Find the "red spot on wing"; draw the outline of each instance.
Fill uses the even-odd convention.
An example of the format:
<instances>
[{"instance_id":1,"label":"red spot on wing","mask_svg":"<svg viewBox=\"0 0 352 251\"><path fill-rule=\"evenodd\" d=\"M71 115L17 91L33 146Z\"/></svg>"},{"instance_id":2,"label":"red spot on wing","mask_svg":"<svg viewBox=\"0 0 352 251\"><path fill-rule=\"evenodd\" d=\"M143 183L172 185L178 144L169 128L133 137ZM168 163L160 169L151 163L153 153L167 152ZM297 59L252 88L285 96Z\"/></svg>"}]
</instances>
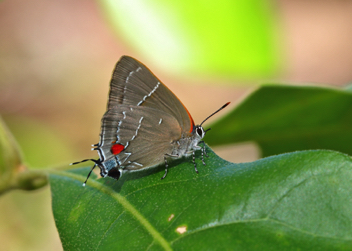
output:
<instances>
[{"instance_id":1,"label":"red spot on wing","mask_svg":"<svg viewBox=\"0 0 352 251\"><path fill-rule=\"evenodd\" d=\"M114 144L113 146L112 144L111 150L112 154L116 155L119 154L123 149L124 151L124 146L121 144Z\"/></svg>"}]
</instances>

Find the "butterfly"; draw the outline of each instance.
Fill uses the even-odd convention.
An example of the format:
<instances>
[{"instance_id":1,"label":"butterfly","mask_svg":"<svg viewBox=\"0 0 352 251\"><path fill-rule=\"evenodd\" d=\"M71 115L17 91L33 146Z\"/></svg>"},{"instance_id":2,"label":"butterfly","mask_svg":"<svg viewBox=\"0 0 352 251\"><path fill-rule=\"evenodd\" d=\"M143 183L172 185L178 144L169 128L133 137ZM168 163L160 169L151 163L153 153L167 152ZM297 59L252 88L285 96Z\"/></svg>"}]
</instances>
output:
<instances>
[{"instance_id":1,"label":"butterfly","mask_svg":"<svg viewBox=\"0 0 352 251\"><path fill-rule=\"evenodd\" d=\"M231 102L228 102L208 117L200 125L195 125L191 115L182 103L145 65L130 56L122 56L115 66L110 84L109 98L106 111L102 118L100 138L99 143L95 144L93 150L98 151L99 159L87 159L71 164L76 164L87 161L91 161L95 163L88 175L83 185L85 185L93 169L98 165L102 177L111 177L117 180L123 173L142 170L164 164L165 172L161 179L166 178L169 159L176 159L185 156L193 156L194 170L198 173L195 161L195 151L201 150L202 161L205 166L204 155L207 156L203 139L206 133L210 128L204 131L202 124L209 118L227 106Z\"/></svg>"}]
</instances>

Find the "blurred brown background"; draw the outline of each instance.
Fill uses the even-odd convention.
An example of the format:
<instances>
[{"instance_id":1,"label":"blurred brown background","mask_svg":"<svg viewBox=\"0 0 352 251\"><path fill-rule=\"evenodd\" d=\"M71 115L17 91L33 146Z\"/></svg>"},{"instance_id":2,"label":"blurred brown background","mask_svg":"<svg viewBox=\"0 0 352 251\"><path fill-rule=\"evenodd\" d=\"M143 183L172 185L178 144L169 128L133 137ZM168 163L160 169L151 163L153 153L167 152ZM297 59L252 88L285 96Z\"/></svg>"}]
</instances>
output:
<instances>
[{"instance_id":1,"label":"blurred brown background","mask_svg":"<svg viewBox=\"0 0 352 251\"><path fill-rule=\"evenodd\" d=\"M95 1L51 1L37 0L27 1L13 0L0 2L0 112L24 151L26 163L33 168L52 168L85 158L96 158L98 154L90 151L90 145L98 142L101 117L105 110L110 77L114 66L121 55L130 55L144 63L180 98L191 113L195 121L199 122L227 101L232 101L232 108L237 103L258 84L267 82L290 83L316 83L335 86L343 86L352 82L352 1L325 1L283 0L275 2L279 17L284 61L283 72L270 79L257 79L244 83L238 80L210 83L191 82L179 76L169 76L132 49L122 36L112 34ZM0 197L0 250L62 250L51 212L49 187L35 192L14 191ZM238 147L214 149L222 156L233 161L251 161L258 158L258 154L250 144Z\"/></svg>"}]
</instances>

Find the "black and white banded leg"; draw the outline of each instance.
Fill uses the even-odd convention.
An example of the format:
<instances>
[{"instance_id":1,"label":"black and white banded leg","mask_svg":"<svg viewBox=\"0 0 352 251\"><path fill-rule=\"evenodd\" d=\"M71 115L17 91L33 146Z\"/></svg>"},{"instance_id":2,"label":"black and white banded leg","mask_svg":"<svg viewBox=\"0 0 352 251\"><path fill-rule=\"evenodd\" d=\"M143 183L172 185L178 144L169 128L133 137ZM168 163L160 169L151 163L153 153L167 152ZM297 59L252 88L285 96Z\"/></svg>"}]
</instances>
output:
<instances>
[{"instance_id":1,"label":"black and white banded leg","mask_svg":"<svg viewBox=\"0 0 352 251\"><path fill-rule=\"evenodd\" d=\"M192 158L192 159L196 173L199 173L196 167L195 156L195 152L197 151L193 151Z\"/></svg>"},{"instance_id":2,"label":"black and white banded leg","mask_svg":"<svg viewBox=\"0 0 352 251\"><path fill-rule=\"evenodd\" d=\"M167 174L167 170L168 166L167 161L167 157L179 158L179 155L165 154L164 156L165 168L165 172L162 178L161 179L161 180L165 178Z\"/></svg>"},{"instance_id":3,"label":"black and white banded leg","mask_svg":"<svg viewBox=\"0 0 352 251\"><path fill-rule=\"evenodd\" d=\"M205 144L205 142L204 141L200 141L200 143L203 143L203 150L206 157L210 157L207 155Z\"/></svg>"},{"instance_id":4,"label":"black and white banded leg","mask_svg":"<svg viewBox=\"0 0 352 251\"><path fill-rule=\"evenodd\" d=\"M205 143L204 141L202 141L198 142L204 145L201 147L201 156L203 165L207 165L206 164L204 160L204 155L207 157L209 157L206 152Z\"/></svg>"}]
</instances>

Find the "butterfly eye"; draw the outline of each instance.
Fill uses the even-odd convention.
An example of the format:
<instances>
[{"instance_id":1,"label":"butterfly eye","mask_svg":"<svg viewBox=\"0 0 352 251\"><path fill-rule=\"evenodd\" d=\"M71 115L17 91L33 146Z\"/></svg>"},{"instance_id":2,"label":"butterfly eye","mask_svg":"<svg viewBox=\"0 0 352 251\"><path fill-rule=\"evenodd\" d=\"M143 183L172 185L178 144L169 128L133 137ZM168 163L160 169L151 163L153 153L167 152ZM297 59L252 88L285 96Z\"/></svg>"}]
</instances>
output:
<instances>
[{"instance_id":1,"label":"butterfly eye","mask_svg":"<svg viewBox=\"0 0 352 251\"><path fill-rule=\"evenodd\" d=\"M203 136L204 132L203 129L200 127L199 126L196 130L197 135L201 137L202 139L204 135Z\"/></svg>"}]
</instances>

